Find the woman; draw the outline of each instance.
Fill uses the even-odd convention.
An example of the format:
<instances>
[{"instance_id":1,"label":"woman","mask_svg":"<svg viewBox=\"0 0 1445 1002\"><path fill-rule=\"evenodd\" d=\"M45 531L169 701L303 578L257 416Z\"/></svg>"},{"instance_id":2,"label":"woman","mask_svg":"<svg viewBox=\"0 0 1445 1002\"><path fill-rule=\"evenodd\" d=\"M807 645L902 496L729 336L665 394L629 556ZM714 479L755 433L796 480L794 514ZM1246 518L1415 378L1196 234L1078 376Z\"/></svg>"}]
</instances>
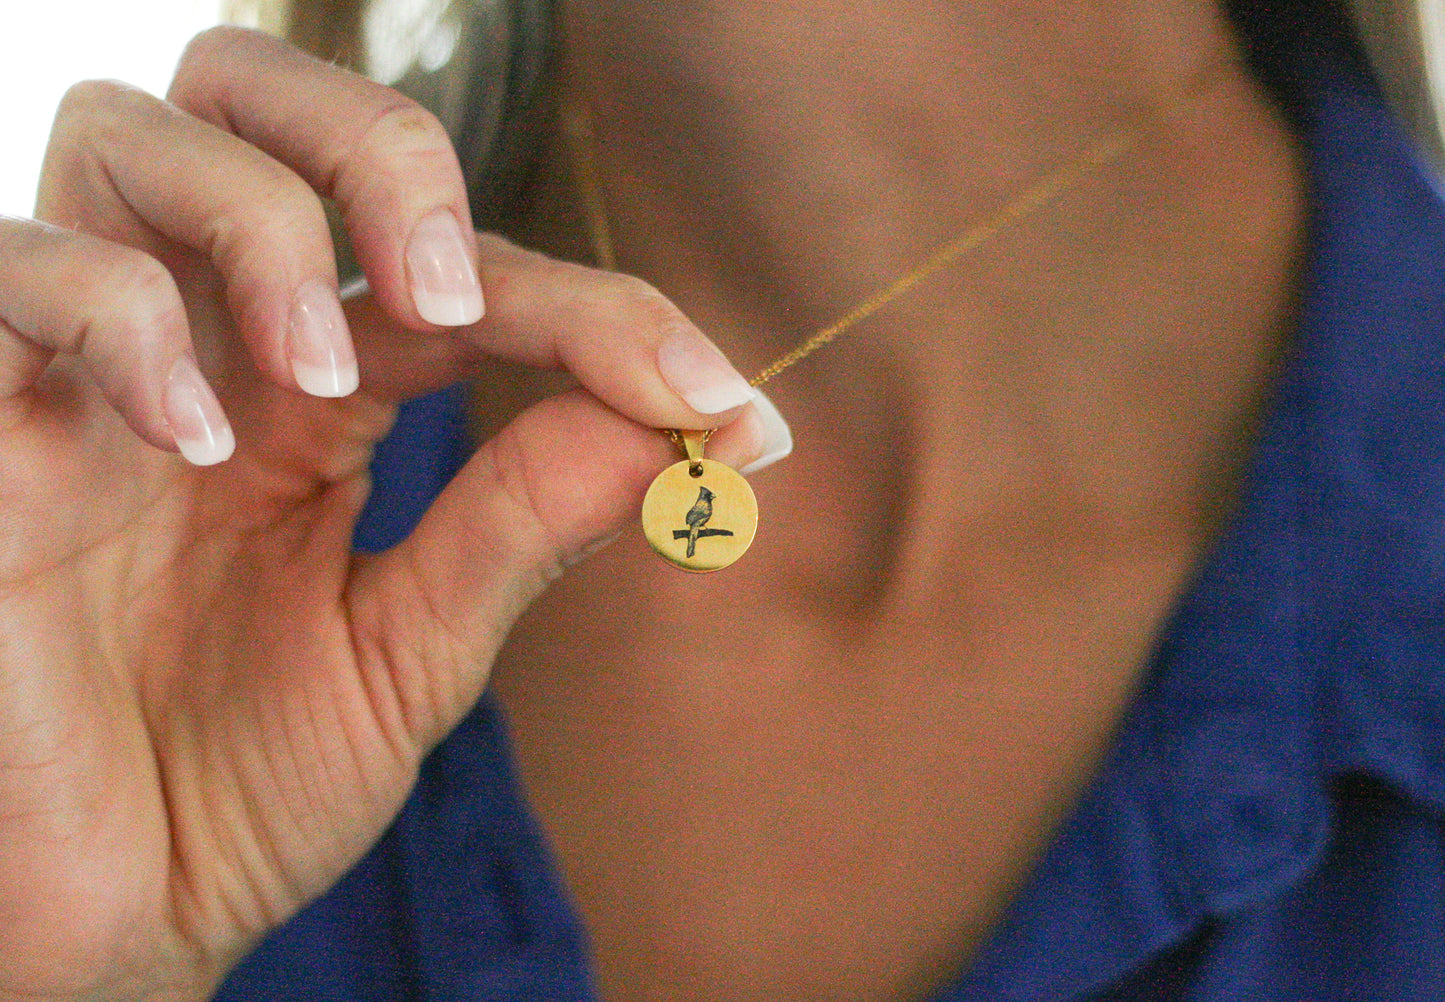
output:
<instances>
[{"instance_id":1,"label":"woman","mask_svg":"<svg viewBox=\"0 0 1445 1002\"><path fill-rule=\"evenodd\" d=\"M626 279L472 235L458 167L435 123L393 94L246 32L208 32L183 59L167 106L107 84L77 88L60 112L38 208L55 229L7 223L0 604L1 998L478 998L739 999L1254 998L1436 997L1440 983L1440 777L1436 563L1426 530L1441 510L1435 336L1445 285L1432 271L1445 222L1330 14L1306 5L1224 13L1203 2L1057 4L575 2L564 8L570 98L591 114L598 194ZM655 559L632 533L576 565L629 522L649 481L676 453L659 429L717 429L706 455L743 468L786 452L788 435L742 381L994 210L1024 200L1017 219L767 386L804 447L756 481L763 517L754 549L733 568L700 580ZM368 558L349 553L371 459L399 400L486 370L483 356L566 367L581 386L528 409L477 450L404 542ZM373 292L342 310L316 191L336 199ZM563 245L576 231L538 209L537 241ZM1057 164L1080 168L1043 198Z\"/></svg>"}]
</instances>

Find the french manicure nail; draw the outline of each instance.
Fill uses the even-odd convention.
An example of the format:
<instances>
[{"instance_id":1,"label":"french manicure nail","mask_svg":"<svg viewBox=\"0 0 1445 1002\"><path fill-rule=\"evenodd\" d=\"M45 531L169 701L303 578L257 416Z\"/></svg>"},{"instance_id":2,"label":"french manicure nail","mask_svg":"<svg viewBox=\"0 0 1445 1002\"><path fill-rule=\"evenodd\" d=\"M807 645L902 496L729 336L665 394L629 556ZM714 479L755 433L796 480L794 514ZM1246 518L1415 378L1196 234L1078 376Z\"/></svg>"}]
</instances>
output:
<instances>
[{"instance_id":1,"label":"french manicure nail","mask_svg":"<svg viewBox=\"0 0 1445 1002\"><path fill-rule=\"evenodd\" d=\"M745 475L750 475L790 455L793 450L793 438L788 424L766 394L759 390L755 390L756 398L753 402L761 420L763 431L763 447L758 457L741 468L739 472Z\"/></svg>"},{"instance_id":2,"label":"french manicure nail","mask_svg":"<svg viewBox=\"0 0 1445 1002\"><path fill-rule=\"evenodd\" d=\"M418 312L426 321L442 326L460 326L477 322L484 313L483 296L471 251L453 214L448 209L440 209L417 222L405 251L412 296Z\"/></svg>"},{"instance_id":3,"label":"french manicure nail","mask_svg":"<svg viewBox=\"0 0 1445 1002\"><path fill-rule=\"evenodd\" d=\"M657 358L658 369L665 382L697 413L708 415L720 413L753 400L757 393L713 344L699 333L691 331L677 331L666 336L658 347Z\"/></svg>"},{"instance_id":4,"label":"french manicure nail","mask_svg":"<svg viewBox=\"0 0 1445 1002\"><path fill-rule=\"evenodd\" d=\"M300 287L293 303L290 321L289 357L293 376L302 390L314 396L332 398L347 396L357 388L359 381L357 362L343 312L335 294L321 282L312 279Z\"/></svg>"},{"instance_id":5,"label":"french manicure nail","mask_svg":"<svg viewBox=\"0 0 1445 1002\"><path fill-rule=\"evenodd\" d=\"M234 434L217 399L191 357L187 355L177 359L169 372L163 396L163 408L176 445L185 459L196 466L208 466L224 461L232 455L235 445Z\"/></svg>"}]
</instances>

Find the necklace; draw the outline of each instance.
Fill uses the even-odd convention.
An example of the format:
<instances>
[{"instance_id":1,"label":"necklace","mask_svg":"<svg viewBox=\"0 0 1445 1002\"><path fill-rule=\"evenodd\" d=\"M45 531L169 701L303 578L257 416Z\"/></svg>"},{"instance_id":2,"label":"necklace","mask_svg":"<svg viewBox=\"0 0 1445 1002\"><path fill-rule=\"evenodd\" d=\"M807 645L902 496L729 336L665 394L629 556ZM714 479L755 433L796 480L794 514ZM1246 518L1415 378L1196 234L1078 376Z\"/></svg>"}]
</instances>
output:
<instances>
[{"instance_id":1,"label":"necklace","mask_svg":"<svg viewBox=\"0 0 1445 1002\"><path fill-rule=\"evenodd\" d=\"M758 388L998 235L1035 214L1137 145L1150 118L1162 117L1200 98L1234 61L1226 58L1208 63L1162 96L1159 103L1098 137L1070 159L1044 173L991 212L979 218L898 277L888 282L760 371L749 383ZM754 493L745 478L726 465L703 457L709 431L663 431L683 453L683 458L659 473L644 498L641 516L643 532L654 551L673 565L688 571L707 572L731 565L750 547L757 528L758 512ZM562 110L562 131L569 151L592 251L600 267L617 271L617 257L597 163L595 138L589 115L582 104L567 103Z\"/></svg>"}]
</instances>

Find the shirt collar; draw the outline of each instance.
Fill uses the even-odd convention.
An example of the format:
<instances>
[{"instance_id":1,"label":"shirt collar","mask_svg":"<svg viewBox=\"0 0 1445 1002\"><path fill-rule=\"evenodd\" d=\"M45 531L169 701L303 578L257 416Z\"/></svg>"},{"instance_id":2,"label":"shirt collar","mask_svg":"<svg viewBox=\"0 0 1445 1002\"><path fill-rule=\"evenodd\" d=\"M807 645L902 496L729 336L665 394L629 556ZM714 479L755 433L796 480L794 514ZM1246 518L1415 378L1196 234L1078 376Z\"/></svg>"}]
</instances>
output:
<instances>
[{"instance_id":1,"label":"shirt collar","mask_svg":"<svg viewBox=\"0 0 1445 1002\"><path fill-rule=\"evenodd\" d=\"M1351 52L1317 29L1272 65L1306 137L1314 211L1295 342L1258 443L1237 518L1181 603L1106 765L996 931L948 999L1075 997L1100 988L1215 917L1277 894L1310 870L1328 839L1330 779L1344 773L1368 771L1426 808L1445 813L1445 508L1445 213L1420 163Z\"/></svg>"}]
</instances>

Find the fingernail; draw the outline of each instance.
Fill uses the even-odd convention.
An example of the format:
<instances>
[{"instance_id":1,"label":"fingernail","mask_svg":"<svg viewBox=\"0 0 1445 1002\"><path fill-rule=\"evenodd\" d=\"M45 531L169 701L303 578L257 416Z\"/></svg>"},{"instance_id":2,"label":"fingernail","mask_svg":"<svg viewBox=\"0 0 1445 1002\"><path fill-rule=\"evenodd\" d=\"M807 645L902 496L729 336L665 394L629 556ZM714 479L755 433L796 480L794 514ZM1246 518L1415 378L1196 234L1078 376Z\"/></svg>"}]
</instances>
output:
<instances>
[{"instance_id":1,"label":"fingernail","mask_svg":"<svg viewBox=\"0 0 1445 1002\"><path fill-rule=\"evenodd\" d=\"M163 408L177 447L185 459L196 466L208 466L224 461L232 455L235 445L234 434L217 399L190 356L181 356L173 365L168 376L163 399Z\"/></svg>"},{"instance_id":2,"label":"fingernail","mask_svg":"<svg viewBox=\"0 0 1445 1002\"><path fill-rule=\"evenodd\" d=\"M658 347L657 362L662 379L695 411L705 415L717 414L753 400L757 394L714 345L700 334L690 331L678 331L666 336Z\"/></svg>"},{"instance_id":3,"label":"fingernail","mask_svg":"<svg viewBox=\"0 0 1445 1002\"><path fill-rule=\"evenodd\" d=\"M292 373L299 387L311 395L328 398L344 397L353 392L360 383L357 362L345 318L336 295L320 281L306 282L298 291L291 310L289 352Z\"/></svg>"},{"instance_id":4,"label":"fingernail","mask_svg":"<svg viewBox=\"0 0 1445 1002\"><path fill-rule=\"evenodd\" d=\"M739 472L745 475L750 475L790 455L793 450L793 438L788 424L766 394L759 390L755 390L756 398L753 403L759 414L763 431L763 446L758 458L742 467Z\"/></svg>"},{"instance_id":5,"label":"fingernail","mask_svg":"<svg viewBox=\"0 0 1445 1002\"><path fill-rule=\"evenodd\" d=\"M412 294L416 308L423 319L440 326L460 326L476 322L484 314L484 301L472 254L455 217L449 210L441 209L422 219L413 230L406 252Z\"/></svg>"}]
</instances>

